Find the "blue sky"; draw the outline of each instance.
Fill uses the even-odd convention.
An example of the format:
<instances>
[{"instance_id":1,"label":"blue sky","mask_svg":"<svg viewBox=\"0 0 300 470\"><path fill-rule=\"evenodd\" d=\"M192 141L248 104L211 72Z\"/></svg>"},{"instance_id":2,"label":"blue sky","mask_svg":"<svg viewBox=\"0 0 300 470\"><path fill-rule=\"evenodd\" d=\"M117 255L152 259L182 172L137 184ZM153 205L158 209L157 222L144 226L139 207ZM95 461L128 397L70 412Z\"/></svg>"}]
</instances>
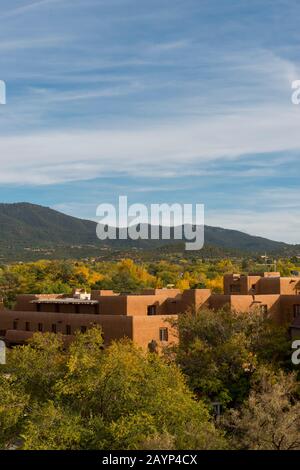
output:
<instances>
[{"instance_id":1,"label":"blue sky","mask_svg":"<svg viewBox=\"0 0 300 470\"><path fill-rule=\"evenodd\" d=\"M0 106L0 202L28 201L49 206L78 217L95 218L97 205L103 202L116 202L119 195L127 194L130 202L205 203L206 223L300 244L300 107L291 103L291 82L300 78L300 3L296 0L150 0L1 0L0 21L0 79L7 83L7 106Z\"/></svg>"}]
</instances>

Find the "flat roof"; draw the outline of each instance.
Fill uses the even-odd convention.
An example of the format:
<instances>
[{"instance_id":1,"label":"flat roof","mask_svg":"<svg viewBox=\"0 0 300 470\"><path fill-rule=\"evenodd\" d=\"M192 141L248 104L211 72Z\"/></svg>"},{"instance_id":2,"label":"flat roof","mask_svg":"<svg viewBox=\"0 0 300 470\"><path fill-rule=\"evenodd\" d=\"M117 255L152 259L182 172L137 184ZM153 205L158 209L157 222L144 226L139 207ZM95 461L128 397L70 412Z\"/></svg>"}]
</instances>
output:
<instances>
[{"instance_id":1,"label":"flat roof","mask_svg":"<svg viewBox=\"0 0 300 470\"><path fill-rule=\"evenodd\" d=\"M55 299L40 299L32 300L31 303L36 303L51 304L55 303L56 304L89 304L94 305L99 304L97 300L80 299L70 298L61 298Z\"/></svg>"}]
</instances>

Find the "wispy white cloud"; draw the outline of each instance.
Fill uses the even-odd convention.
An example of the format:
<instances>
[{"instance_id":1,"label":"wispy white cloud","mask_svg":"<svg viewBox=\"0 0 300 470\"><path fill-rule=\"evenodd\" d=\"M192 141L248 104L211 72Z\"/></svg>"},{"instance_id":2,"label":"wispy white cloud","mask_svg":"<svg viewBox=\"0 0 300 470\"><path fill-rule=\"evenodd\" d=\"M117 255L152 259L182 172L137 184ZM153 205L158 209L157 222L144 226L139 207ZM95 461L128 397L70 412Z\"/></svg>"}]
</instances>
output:
<instances>
[{"instance_id":1,"label":"wispy white cloud","mask_svg":"<svg viewBox=\"0 0 300 470\"><path fill-rule=\"evenodd\" d=\"M42 36L44 37L26 38L20 38L16 40L0 41L0 52L2 53L7 52L11 53L19 50L39 48L43 48L56 46L60 45L67 40L71 40L71 36L58 36L48 37Z\"/></svg>"},{"instance_id":2,"label":"wispy white cloud","mask_svg":"<svg viewBox=\"0 0 300 470\"><path fill-rule=\"evenodd\" d=\"M206 170L206 163L222 159L233 160L245 155L283 151L293 151L300 148L300 108L292 105L284 107L246 109L243 113L192 120L188 122L176 122L167 125L163 123L148 127L136 125L135 130L128 128L105 130L101 129L36 133L24 135L3 136L0 141L1 168L0 181L10 183L20 182L20 178L26 178L28 183L48 183L92 178L121 170L124 174L172 176L178 174L191 174L195 169Z\"/></svg>"},{"instance_id":3,"label":"wispy white cloud","mask_svg":"<svg viewBox=\"0 0 300 470\"><path fill-rule=\"evenodd\" d=\"M0 14L0 19L5 18L13 17L21 15L25 13L33 11L45 6L52 4L65 2L67 0L41 0L29 3L28 3L22 6L17 7L7 11Z\"/></svg>"},{"instance_id":4,"label":"wispy white cloud","mask_svg":"<svg viewBox=\"0 0 300 470\"><path fill-rule=\"evenodd\" d=\"M69 92L69 91L64 92L58 91L50 91L46 89L36 89L35 93L44 99L44 101L49 103L60 102L65 102L87 100L101 98L109 98L121 96L125 96L135 92L142 91L143 87L136 81L134 81L126 85L110 87L104 87L97 89L92 89L86 90L86 89Z\"/></svg>"},{"instance_id":5,"label":"wispy white cloud","mask_svg":"<svg viewBox=\"0 0 300 470\"><path fill-rule=\"evenodd\" d=\"M187 47L189 45L189 41L186 39L181 39L181 40L169 42L164 42L153 44L146 49L150 52L157 53L173 51L180 50Z\"/></svg>"},{"instance_id":6,"label":"wispy white cloud","mask_svg":"<svg viewBox=\"0 0 300 470\"><path fill-rule=\"evenodd\" d=\"M207 190L201 202L211 201L213 207L217 206L214 190L208 186L213 178L212 186L222 193L216 184L227 186L238 181L240 185L235 198L230 198L230 191L219 197L219 205L241 205L245 215L216 212L216 219L231 227L229 215L238 228L267 234L277 206L288 233L292 233L297 225L293 217L298 211L296 193L283 190L288 177L293 180L298 167L295 161L300 151L300 107L290 104L291 81L300 77L297 14L299 8L294 1L261 4L257 17L256 3L222 2L176 1L170 10L169 0L31 0L2 0L0 42L0 71L8 86L8 105L0 109L0 183L28 187L91 179L122 174L118 181L135 176L136 182L142 177L169 178L171 195L180 189L180 178L195 177ZM136 192L145 193L150 184L135 183ZM271 179L274 187L263 192L257 190ZM262 214L255 217L255 205L266 213L265 226ZM283 194L282 199L276 195L276 185ZM165 180L156 190L163 191ZM261 200L253 196L259 193Z\"/></svg>"}]
</instances>

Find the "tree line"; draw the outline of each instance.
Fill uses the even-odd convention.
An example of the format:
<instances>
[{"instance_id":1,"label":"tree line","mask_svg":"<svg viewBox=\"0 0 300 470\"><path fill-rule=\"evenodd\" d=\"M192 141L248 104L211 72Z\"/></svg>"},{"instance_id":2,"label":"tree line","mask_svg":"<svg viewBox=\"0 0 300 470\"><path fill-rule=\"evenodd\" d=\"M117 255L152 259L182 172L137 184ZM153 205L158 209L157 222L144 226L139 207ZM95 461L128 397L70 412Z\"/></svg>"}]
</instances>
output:
<instances>
[{"instance_id":1,"label":"tree line","mask_svg":"<svg viewBox=\"0 0 300 470\"><path fill-rule=\"evenodd\" d=\"M243 316L226 308L217 312L202 309L181 315L174 326L178 333L178 344L169 346L160 354L143 351L126 339L115 342L104 349L101 328L93 328L84 333L77 333L74 341L66 347L60 335L36 333L29 343L9 350L7 364L0 367L0 449L123 449L300 449L300 426L299 375L290 362L290 343L287 328L278 327L255 311ZM215 416L213 403L219 403L222 415Z\"/></svg>"}]
</instances>

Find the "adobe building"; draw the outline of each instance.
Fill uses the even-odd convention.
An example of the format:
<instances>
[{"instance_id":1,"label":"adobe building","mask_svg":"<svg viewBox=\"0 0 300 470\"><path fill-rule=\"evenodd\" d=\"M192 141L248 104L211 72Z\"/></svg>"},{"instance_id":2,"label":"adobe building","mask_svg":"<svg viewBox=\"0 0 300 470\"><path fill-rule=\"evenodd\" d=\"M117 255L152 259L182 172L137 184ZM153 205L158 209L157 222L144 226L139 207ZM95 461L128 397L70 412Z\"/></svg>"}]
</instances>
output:
<instances>
[{"instance_id":1,"label":"adobe building","mask_svg":"<svg viewBox=\"0 0 300 470\"><path fill-rule=\"evenodd\" d=\"M270 272L260 274L251 274L247 275L237 274L224 275L224 294L217 300L217 295L212 295L215 309L218 300L218 307L226 303L230 305L232 309L243 312L249 311L249 309L254 308L260 309L261 313L267 315L277 323L283 325L292 324L296 318L300 315L300 277L280 277L280 273Z\"/></svg>"},{"instance_id":2,"label":"adobe building","mask_svg":"<svg viewBox=\"0 0 300 470\"><path fill-rule=\"evenodd\" d=\"M232 274L224 276L224 294L214 294L208 289L192 289L181 291L177 289L147 289L138 294L121 294L106 290L95 290L88 294L83 291L75 290L72 296L61 294L36 294L18 295L14 310L5 309L0 303L0 339L4 339L8 345L22 344L36 332L62 333L66 341L70 341L77 330L83 332L95 325L101 325L105 344L109 344L113 339L129 338L144 349L158 350L163 346L177 341L176 334L170 321L188 310L196 311L204 305L214 310L227 306L241 313L245 314L252 309L258 309L262 315L267 315L279 324L290 325L293 333L300 328L300 277L280 277L280 273L247 274Z\"/></svg>"}]
</instances>

